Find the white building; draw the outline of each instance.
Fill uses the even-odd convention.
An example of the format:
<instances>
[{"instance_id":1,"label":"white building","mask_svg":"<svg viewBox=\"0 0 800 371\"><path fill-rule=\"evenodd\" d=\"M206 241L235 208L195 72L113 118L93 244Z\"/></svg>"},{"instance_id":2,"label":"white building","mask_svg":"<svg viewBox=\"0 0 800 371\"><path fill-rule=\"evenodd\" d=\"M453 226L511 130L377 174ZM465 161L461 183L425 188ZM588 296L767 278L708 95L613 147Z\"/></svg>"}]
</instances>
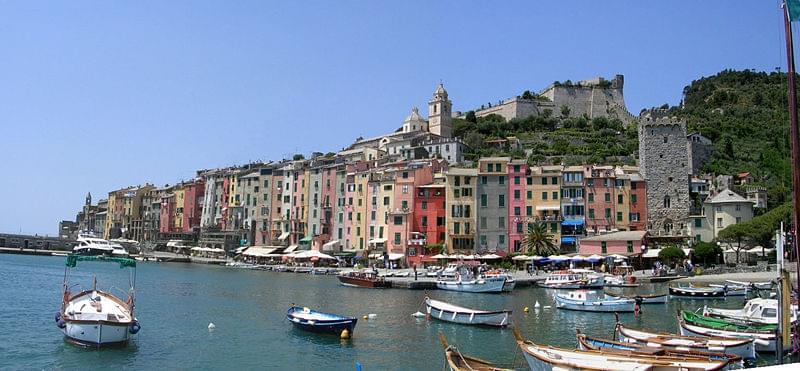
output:
<instances>
[{"instance_id":1,"label":"white building","mask_svg":"<svg viewBox=\"0 0 800 371\"><path fill-rule=\"evenodd\" d=\"M705 200L701 215L691 215L689 225L690 235L694 237L695 241L703 241L708 242L714 240L718 235L720 231L731 225L751 220L753 217L753 202L729 190L725 190L712 197Z\"/></svg>"}]
</instances>

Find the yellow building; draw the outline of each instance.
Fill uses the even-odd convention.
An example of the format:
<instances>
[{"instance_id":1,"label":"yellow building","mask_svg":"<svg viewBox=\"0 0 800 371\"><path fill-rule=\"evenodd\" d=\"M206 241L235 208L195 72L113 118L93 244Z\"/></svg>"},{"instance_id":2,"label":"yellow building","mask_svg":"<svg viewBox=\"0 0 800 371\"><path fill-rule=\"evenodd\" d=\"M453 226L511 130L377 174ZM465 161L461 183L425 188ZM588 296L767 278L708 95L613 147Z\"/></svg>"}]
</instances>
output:
<instances>
[{"instance_id":1,"label":"yellow building","mask_svg":"<svg viewBox=\"0 0 800 371\"><path fill-rule=\"evenodd\" d=\"M174 196L175 202L175 206L174 213L172 217L172 227L174 231L178 231L182 230L183 226L183 218L185 199L185 193L182 187L178 186L172 192Z\"/></svg>"},{"instance_id":2,"label":"yellow building","mask_svg":"<svg viewBox=\"0 0 800 371\"><path fill-rule=\"evenodd\" d=\"M117 191L113 191L108 193L108 206L107 213L103 235L103 239L110 239L110 233L114 225L114 209L115 211L117 201L116 196Z\"/></svg>"},{"instance_id":3,"label":"yellow building","mask_svg":"<svg viewBox=\"0 0 800 371\"><path fill-rule=\"evenodd\" d=\"M356 249L362 250L367 247L368 237L367 197L368 193L369 171L354 173L353 185L352 200L348 199L348 203L352 202L349 218L352 218L351 225L351 246Z\"/></svg>"},{"instance_id":4,"label":"yellow building","mask_svg":"<svg viewBox=\"0 0 800 371\"><path fill-rule=\"evenodd\" d=\"M445 173L446 181L446 227L445 244L449 253L456 251L472 252L475 248L476 204L476 185L478 181L478 173L476 169L451 168Z\"/></svg>"},{"instance_id":5,"label":"yellow building","mask_svg":"<svg viewBox=\"0 0 800 371\"><path fill-rule=\"evenodd\" d=\"M539 222L546 223L548 230L554 236L554 243L559 244L560 238L560 225L561 219L560 210L561 206L560 189L561 166L555 165L547 166L535 166L530 168L531 173L526 180L526 199L525 201L526 213L529 222Z\"/></svg>"}]
</instances>

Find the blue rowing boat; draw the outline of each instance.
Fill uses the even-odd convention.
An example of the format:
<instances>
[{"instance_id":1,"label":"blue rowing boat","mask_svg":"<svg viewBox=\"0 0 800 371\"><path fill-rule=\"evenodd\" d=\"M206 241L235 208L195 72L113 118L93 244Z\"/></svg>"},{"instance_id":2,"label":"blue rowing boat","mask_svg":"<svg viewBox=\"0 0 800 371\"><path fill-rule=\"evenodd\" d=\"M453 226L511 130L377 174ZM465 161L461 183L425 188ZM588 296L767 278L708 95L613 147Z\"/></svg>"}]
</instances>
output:
<instances>
[{"instance_id":1,"label":"blue rowing boat","mask_svg":"<svg viewBox=\"0 0 800 371\"><path fill-rule=\"evenodd\" d=\"M334 334L339 335L343 330L347 329L350 334L352 334L358 318L341 316L336 314L326 313L313 310L306 307L295 307L288 308L287 314L287 318L294 326L303 330L312 332Z\"/></svg>"}]
</instances>

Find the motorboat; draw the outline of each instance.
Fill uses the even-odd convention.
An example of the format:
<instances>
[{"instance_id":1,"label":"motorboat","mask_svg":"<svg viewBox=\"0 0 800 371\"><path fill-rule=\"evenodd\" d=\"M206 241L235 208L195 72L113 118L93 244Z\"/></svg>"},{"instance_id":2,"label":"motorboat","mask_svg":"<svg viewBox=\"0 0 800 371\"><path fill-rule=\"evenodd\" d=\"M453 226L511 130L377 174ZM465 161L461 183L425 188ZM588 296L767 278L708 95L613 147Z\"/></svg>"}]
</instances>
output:
<instances>
[{"instance_id":1,"label":"motorboat","mask_svg":"<svg viewBox=\"0 0 800 371\"><path fill-rule=\"evenodd\" d=\"M310 309L307 307L301 307L293 306L287 310L287 319L296 327L303 330L313 332L340 335L346 329L351 335L357 322L357 318L353 317L348 317L335 314L322 312Z\"/></svg>"},{"instance_id":2,"label":"motorboat","mask_svg":"<svg viewBox=\"0 0 800 371\"><path fill-rule=\"evenodd\" d=\"M539 283L539 285L546 288L563 289L576 289L601 288L605 285L605 280L604 276L588 269L570 269L568 270L563 270L552 273L546 277L545 281Z\"/></svg>"},{"instance_id":3,"label":"motorboat","mask_svg":"<svg viewBox=\"0 0 800 371\"><path fill-rule=\"evenodd\" d=\"M579 350L591 350L623 355L629 354L648 355L666 356L692 358L715 360L723 360L727 361L730 368L743 368L743 358L738 355L715 352L709 352L686 349L666 349L659 347L652 347L636 343L624 342L594 337L584 334L577 330L576 336Z\"/></svg>"},{"instance_id":4,"label":"motorboat","mask_svg":"<svg viewBox=\"0 0 800 371\"><path fill-rule=\"evenodd\" d=\"M725 289L721 288L709 287L675 287L669 286L669 294L672 296L678 297L699 298L703 299L708 298L716 298L725 297Z\"/></svg>"},{"instance_id":5,"label":"motorboat","mask_svg":"<svg viewBox=\"0 0 800 371\"><path fill-rule=\"evenodd\" d=\"M427 314L431 317L443 321L469 325L473 325L496 326L501 327L509 325L510 321L511 310L490 311L480 310L462 307L441 301L434 300L427 297L424 300Z\"/></svg>"},{"instance_id":6,"label":"motorboat","mask_svg":"<svg viewBox=\"0 0 800 371\"><path fill-rule=\"evenodd\" d=\"M650 347L657 348L675 350L680 350L684 349L699 352L714 352L737 355L745 359L752 359L756 358L755 344L752 339L723 338L712 336L694 336L678 335L626 327L618 321L615 327L615 336L619 342L643 345Z\"/></svg>"},{"instance_id":7,"label":"motorboat","mask_svg":"<svg viewBox=\"0 0 800 371\"><path fill-rule=\"evenodd\" d=\"M623 288L638 287L641 285L628 280L623 276L607 275L604 278L606 287L618 287Z\"/></svg>"},{"instance_id":8,"label":"motorboat","mask_svg":"<svg viewBox=\"0 0 800 371\"><path fill-rule=\"evenodd\" d=\"M700 316L690 312L683 311L678 320L681 335L690 336L707 336L722 337L744 339L751 339L755 346L755 351L760 352L774 352L776 348L776 334L774 325L761 325L753 327L745 327L711 317Z\"/></svg>"},{"instance_id":9,"label":"motorboat","mask_svg":"<svg viewBox=\"0 0 800 371\"><path fill-rule=\"evenodd\" d=\"M129 257L130 255L129 253L120 243L112 241L109 241L110 245L113 249L111 253L112 256L123 257Z\"/></svg>"},{"instance_id":10,"label":"motorboat","mask_svg":"<svg viewBox=\"0 0 800 371\"><path fill-rule=\"evenodd\" d=\"M575 290L563 293L558 293L555 295L556 307L562 309L595 312L633 312L636 303L634 299L629 299L610 297L601 291L583 290Z\"/></svg>"},{"instance_id":11,"label":"motorboat","mask_svg":"<svg viewBox=\"0 0 800 371\"><path fill-rule=\"evenodd\" d=\"M742 309L723 309L704 306L703 311L704 316L723 318L727 320L743 323L766 324L778 324L779 320L778 315L779 302L775 299L755 298L747 301ZM797 308L792 308L790 318L790 320L793 324L797 319Z\"/></svg>"},{"instance_id":12,"label":"motorboat","mask_svg":"<svg viewBox=\"0 0 800 371\"><path fill-rule=\"evenodd\" d=\"M84 236L80 236L77 240L78 244L73 248L72 253L76 255L90 256L103 255L112 255L116 248L107 240L101 238Z\"/></svg>"},{"instance_id":13,"label":"motorboat","mask_svg":"<svg viewBox=\"0 0 800 371\"><path fill-rule=\"evenodd\" d=\"M629 354L621 355L603 351L568 349L541 345L528 341L523 340L518 332L514 331L515 338L531 370L618 370L633 371L668 370L672 371L691 370L722 370L729 364L728 360L649 355Z\"/></svg>"},{"instance_id":14,"label":"motorboat","mask_svg":"<svg viewBox=\"0 0 800 371\"><path fill-rule=\"evenodd\" d=\"M502 292L505 284L506 276L486 277L474 277L470 271L462 267L460 271L456 273L452 279L441 279L437 280L437 288L444 290L465 292L478 293L498 293Z\"/></svg>"},{"instance_id":15,"label":"motorboat","mask_svg":"<svg viewBox=\"0 0 800 371\"><path fill-rule=\"evenodd\" d=\"M140 324L134 315L135 303L134 299L135 285L135 274L136 260L118 257L76 255L71 255L66 257L66 267L63 287L61 308L55 317L56 326L63 332L67 341L78 345L90 347L118 346L127 344L131 337L140 330ZM96 277L93 278L92 287L74 294L70 292L69 274L79 261L100 261L117 263L123 268L132 268L130 275L130 287L125 301L106 291L98 290Z\"/></svg>"},{"instance_id":16,"label":"motorboat","mask_svg":"<svg viewBox=\"0 0 800 371\"><path fill-rule=\"evenodd\" d=\"M500 368L489 362L478 358L463 354L453 345L448 344L447 340L442 332L439 332L440 341L444 348L445 360L447 366L446 370L451 371L511 371L511 369Z\"/></svg>"},{"instance_id":17,"label":"motorboat","mask_svg":"<svg viewBox=\"0 0 800 371\"><path fill-rule=\"evenodd\" d=\"M382 277L378 276L374 271L365 270L360 272L356 271L349 272L338 275L337 277L340 283L345 286L370 288L387 288L391 287L391 282L386 280Z\"/></svg>"},{"instance_id":18,"label":"motorboat","mask_svg":"<svg viewBox=\"0 0 800 371\"><path fill-rule=\"evenodd\" d=\"M293 270L294 273L310 273L312 272L312 268L311 267L299 266L297 268L296 266Z\"/></svg>"},{"instance_id":19,"label":"motorboat","mask_svg":"<svg viewBox=\"0 0 800 371\"><path fill-rule=\"evenodd\" d=\"M725 292L725 296L745 296L750 292L750 287L746 286L733 285L723 284L725 285L717 284L709 284L709 287L716 288L722 288Z\"/></svg>"}]
</instances>

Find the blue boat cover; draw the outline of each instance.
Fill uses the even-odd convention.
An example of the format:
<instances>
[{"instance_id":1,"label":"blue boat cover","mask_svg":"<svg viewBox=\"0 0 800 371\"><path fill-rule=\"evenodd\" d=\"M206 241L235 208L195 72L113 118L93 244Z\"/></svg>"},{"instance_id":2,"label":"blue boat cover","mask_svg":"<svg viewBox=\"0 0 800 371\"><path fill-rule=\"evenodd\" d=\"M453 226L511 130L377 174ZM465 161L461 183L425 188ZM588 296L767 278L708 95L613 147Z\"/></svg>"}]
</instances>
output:
<instances>
[{"instance_id":1,"label":"blue boat cover","mask_svg":"<svg viewBox=\"0 0 800 371\"><path fill-rule=\"evenodd\" d=\"M561 238L561 242L562 244L567 243L574 243L576 242L576 238L572 236L564 236L562 237Z\"/></svg>"},{"instance_id":2,"label":"blue boat cover","mask_svg":"<svg viewBox=\"0 0 800 371\"><path fill-rule=\"evenodd\" d=\"M565 220L561 222L562 226L576 226L583 225L584 223L584 221L580 219L576 219L574 220Z\"/></svg>"}]
</instances>

